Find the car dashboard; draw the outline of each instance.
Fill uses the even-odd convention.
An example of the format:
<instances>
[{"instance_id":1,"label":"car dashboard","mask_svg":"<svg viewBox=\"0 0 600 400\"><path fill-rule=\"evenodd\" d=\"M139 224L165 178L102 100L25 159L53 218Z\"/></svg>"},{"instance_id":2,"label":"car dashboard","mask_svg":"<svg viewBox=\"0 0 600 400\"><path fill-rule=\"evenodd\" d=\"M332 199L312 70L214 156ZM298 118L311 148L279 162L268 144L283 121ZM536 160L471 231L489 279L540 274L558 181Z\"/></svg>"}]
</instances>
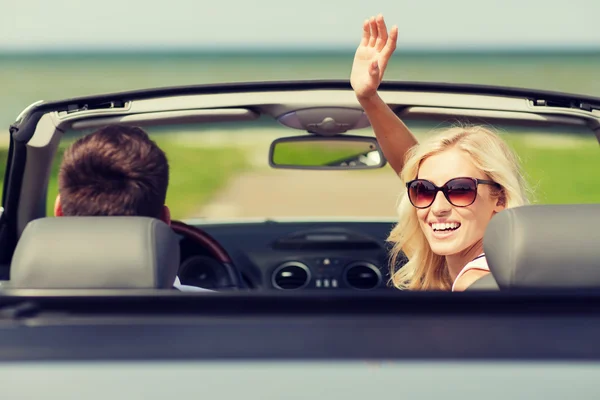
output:
<instances>
[{"instance_id":1,"label":"car dashboard","mask_svg":"<svg viewBox=\"0 0 600 400\"><path fill-rule=\"evenodd\" d=\"M251 290L272 291L325 290L347 290L368 291L389 289L389 267L387 238L394 222L283 222L267 220L259 222L213 223L186 222L209 234L225 248L242 277L244 287ZM181 236L181 263L179 274L182 284L218 290L230 285L225 267L191 239Z\"/></svg>"}]
</instances>

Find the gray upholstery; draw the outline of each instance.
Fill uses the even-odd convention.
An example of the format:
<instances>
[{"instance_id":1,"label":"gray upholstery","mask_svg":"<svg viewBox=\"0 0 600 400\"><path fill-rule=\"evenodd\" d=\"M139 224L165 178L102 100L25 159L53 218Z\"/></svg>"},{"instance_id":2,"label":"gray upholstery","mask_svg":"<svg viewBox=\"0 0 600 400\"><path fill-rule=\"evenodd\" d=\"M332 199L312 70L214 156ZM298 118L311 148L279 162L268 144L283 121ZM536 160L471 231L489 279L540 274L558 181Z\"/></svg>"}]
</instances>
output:
<instances>
[{"instance_id":1,"label":"gray upholstery","mask_svg":"<svg viewBox=\"0 0 600 400\"><path fill-rule=\"evenodd\" d=\"M600 225L600 204L583 204L581 205L534 205L505 210L494 216L488 226L484 239L484 249L490 270L501 289L512 288L600 288L600 236L598 232Z\"/></svg>"},{"instance_id":2,"label":"gray upholstery","mask_svg":"<svg viewBox=\"0 0 600 400\"><path fill-rule=\"evenodd\" d=\"M489 291L498 291L499 287L492 274L487 274L477 280L466 289L468 291L482 290Z\"/></svg>"},{"instance_id":3,"label":"gray upholstery","mask_svg":"<svg viewBox=\"0 0 600 400\"><path fill-rule=\"evenodd\" d=\"M45 218L32 221L26 227L19 241L11 263L10 288L76 288L81 289L172 288L179 265L179 243L177 237L168 225L157 219L141 217L71 217Z\"/></svg>"}]
</instances>

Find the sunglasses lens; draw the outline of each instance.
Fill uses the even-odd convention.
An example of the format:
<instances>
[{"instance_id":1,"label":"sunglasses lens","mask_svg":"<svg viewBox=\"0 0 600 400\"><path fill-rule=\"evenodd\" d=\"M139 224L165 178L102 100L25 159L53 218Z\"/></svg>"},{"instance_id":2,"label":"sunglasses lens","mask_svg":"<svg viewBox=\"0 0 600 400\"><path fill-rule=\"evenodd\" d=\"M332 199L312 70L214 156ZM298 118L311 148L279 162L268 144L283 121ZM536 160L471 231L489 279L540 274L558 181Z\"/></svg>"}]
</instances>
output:
<instances>
[{"instance_id":1,"label":"sunglasses lens","mask_svg":"<svg viewBox=\"0 0 600 400\"><path fill-rule=\"evenodd\" d=\"M476 182L472 180L459 178L460 179L454 179L448 182L446 185L448 197L451 203L456 206L462 207L467 206L473 203L477 195L477 189Z\"/></svg>"},{"instance_id":2,"label":"sunglasses lens","mask_svg":"<svg viewBox=\"0 0 600 400\"><path fill-rule=\"evenodd\" d=\"M436 191L434 186L430 183L426 181L413 181L409 186L408 190L409 198L411 202L415 207L420 208L424 208L429 206L433 201L435 197Z\"/></svg>"}]
</instances>

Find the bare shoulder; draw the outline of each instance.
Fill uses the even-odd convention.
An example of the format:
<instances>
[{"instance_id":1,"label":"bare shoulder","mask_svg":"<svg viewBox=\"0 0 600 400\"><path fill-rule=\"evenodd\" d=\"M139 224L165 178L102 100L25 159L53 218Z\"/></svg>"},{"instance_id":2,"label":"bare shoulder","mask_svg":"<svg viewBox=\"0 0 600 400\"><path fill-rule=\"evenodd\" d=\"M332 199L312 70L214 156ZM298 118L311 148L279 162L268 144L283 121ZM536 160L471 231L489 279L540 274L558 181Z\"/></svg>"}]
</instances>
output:
<instances>
[{"instance_id":1,"label":"bare shoulder","mask_svg":"<svg viewBox=\"0 0 600 400\"><path fill-rule=\"evenodd\" d=\"M456 281L454 285L454 291L463 291L465 290L476 281L486 275L491 273L490 271L478 269L470 269L460 276Z\"/></svg>"}]
</instances>

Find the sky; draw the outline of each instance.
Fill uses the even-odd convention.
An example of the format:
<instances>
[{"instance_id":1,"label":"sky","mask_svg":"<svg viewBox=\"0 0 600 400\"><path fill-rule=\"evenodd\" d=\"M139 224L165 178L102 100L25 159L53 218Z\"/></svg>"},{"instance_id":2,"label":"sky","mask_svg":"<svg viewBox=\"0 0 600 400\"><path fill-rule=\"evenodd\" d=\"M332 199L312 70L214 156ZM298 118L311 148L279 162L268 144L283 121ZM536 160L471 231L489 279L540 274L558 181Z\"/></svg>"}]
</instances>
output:
<instances>
[{"instance_id":1,"label":"sky","mask_svg":"<svg viewBox=\"0 0 600 400\"><path fill-rule=\"evenodd\" d=\"M262 48L292 49L301 48L353 48L360 40L363 19L381 12L389 25L399 25L399 44L405 48L428 49L511 48L562 48L585 47L600 48L600 0L378 0L299 0L295 1L283 0L107 0L95 1L73 0L0 0L0 51L33 51L114 49L119 50L237 49Z\"/></svg>"}]
</instances>

